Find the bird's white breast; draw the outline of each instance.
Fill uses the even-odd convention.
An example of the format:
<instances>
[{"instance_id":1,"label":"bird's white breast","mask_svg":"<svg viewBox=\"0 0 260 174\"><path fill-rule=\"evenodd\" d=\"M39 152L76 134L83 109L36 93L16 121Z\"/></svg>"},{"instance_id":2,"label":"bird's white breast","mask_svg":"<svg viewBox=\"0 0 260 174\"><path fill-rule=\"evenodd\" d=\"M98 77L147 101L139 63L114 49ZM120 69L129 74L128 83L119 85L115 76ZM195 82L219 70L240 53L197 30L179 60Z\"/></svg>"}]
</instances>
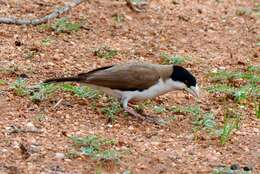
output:
<instances>
[{"instance_id":1,"label":"bird's white breast","mask_svg":"<svg viewBox=\"0 0 260 174\"><path fill-rule=\"evenodd\" d=\"M174 80L169 79L165 81L164 82L161 78L157 83L149 88L142 91L123 91L121 95L129 100L141 100L150 99L158 96L173 90L176 89L182 89L184 84L180 82L172 81Z\"/></svg>"}]
</instances>

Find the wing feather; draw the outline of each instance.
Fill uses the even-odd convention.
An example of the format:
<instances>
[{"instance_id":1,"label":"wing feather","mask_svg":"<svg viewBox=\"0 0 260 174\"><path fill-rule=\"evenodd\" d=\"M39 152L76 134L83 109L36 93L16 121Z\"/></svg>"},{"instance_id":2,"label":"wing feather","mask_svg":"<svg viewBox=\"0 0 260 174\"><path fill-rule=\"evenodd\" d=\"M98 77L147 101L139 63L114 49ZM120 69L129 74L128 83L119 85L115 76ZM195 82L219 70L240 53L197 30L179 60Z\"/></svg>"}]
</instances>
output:
<instances>
[{"instance_id":1,"label":"wing feather","mask_svg":"<svg viewBox=\"0 0 260 174\"><path fill-rule=\"evenodd\" d=\"M157 83L160 78L159 74L155 68L149 64L123 64L121 65L116 65L103 69L97 70L91 71L93 72L83 74L79 74L80 77L83 78L83 82L91 84L106 87L113 89L124 90L143 90L148 88L152 85Z\"/></svg>"}]
</instances>

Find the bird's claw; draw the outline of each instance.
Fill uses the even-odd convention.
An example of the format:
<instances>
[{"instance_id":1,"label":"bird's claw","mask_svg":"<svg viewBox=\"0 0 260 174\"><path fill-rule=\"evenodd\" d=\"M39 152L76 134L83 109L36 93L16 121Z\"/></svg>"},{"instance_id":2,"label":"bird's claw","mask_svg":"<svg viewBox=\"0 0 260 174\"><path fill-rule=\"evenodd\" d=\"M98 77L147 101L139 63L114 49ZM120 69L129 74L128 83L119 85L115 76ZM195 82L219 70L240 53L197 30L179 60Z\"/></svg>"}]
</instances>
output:
<instances>
[{"instance_id":1,"label":"bird's claw","mask_svg":"<svg viewBox=\"0 0 260 174\"><path fill-rule=\"evenodd\" d=\"M145 121L158 125L163 125L167 122L163 119L159 118L155 116L153 116L145 115L144 117Z\"/></svg>"},{"instance_id":2,"label":"bird's claw","mask_svg":"<svg viewBox=\"0 0 260 174\"><path fill-rule=\"evenodd\" d=\"M136 118L140 119L138 120L146 121L150 123L157 124L155 125L160 125L165 124L165 120L159 118L154 116L144 115L142 115L136 112L136 110L135 112L133 108L127 107L129 108L125 109L125 113L126 112L135 117Z\"/></svg>"}]
</instances>

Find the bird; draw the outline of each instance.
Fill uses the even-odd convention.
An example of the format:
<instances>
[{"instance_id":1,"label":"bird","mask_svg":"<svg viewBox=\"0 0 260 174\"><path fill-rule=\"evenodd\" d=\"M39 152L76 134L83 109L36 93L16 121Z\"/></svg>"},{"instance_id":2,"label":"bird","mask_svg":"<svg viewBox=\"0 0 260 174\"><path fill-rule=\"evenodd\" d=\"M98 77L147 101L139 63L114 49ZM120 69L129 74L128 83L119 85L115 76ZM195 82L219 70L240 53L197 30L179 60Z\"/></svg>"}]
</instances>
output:
<instances>
[{"instance_id":1,"label":"bird","mask_svg":"<svg viewBox=\"0 0 260 174\"><path fill-rule=\"evenodd\" d=\"M145 121L146 117L136 112L133 108L129 106L129 102L136 102L154 98L174 90L181 90L186 91L196 98L200 97L199 96L199 88L195 76L189 71L183 67L178 65L166 65L156 64L141 62L134 62L130 63L124 63L101 67L84 73L80 73L74 76L48 79L43 82L44 83L76 82L80 83L101 91L108 95L115 97L119 100L123 107L124 111L137 118Z\"/></svg>"}]
</instances>

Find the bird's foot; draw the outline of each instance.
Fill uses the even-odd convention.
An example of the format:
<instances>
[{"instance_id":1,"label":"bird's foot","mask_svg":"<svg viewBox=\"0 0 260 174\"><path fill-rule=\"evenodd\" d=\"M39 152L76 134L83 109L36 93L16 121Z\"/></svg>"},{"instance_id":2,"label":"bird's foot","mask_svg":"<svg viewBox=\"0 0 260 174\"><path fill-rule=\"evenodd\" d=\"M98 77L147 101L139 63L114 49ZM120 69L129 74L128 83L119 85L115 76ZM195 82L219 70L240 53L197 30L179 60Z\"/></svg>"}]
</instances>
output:
<instances>
[{"instance_id":1,"label":"bird's foot","mask_svg":"<svg viewBox=\"0 0 260 174\"><path fill-rule=\"evenodd\" d=\"M125 110L125 112L126 112L135 117L143 121L145 121L155 124L159 125L163 123L164 121L161 119L157 117L151 116L146 115L144 116L136 112L133 108L129 107L128 106Z\"/></svg>"},{"instance_id":2,"label":"bird's foot","mask_svg":"<svg viewBox=\"0 0 260 174\"><path fill-rule=\"evenodd\" d=\"M158 125L162 125L166 124L166 121L163 119L156 116L149 115L145 114L142 115L146 118L146 120L150 122Z\"/></svg>"}]
</instances>

